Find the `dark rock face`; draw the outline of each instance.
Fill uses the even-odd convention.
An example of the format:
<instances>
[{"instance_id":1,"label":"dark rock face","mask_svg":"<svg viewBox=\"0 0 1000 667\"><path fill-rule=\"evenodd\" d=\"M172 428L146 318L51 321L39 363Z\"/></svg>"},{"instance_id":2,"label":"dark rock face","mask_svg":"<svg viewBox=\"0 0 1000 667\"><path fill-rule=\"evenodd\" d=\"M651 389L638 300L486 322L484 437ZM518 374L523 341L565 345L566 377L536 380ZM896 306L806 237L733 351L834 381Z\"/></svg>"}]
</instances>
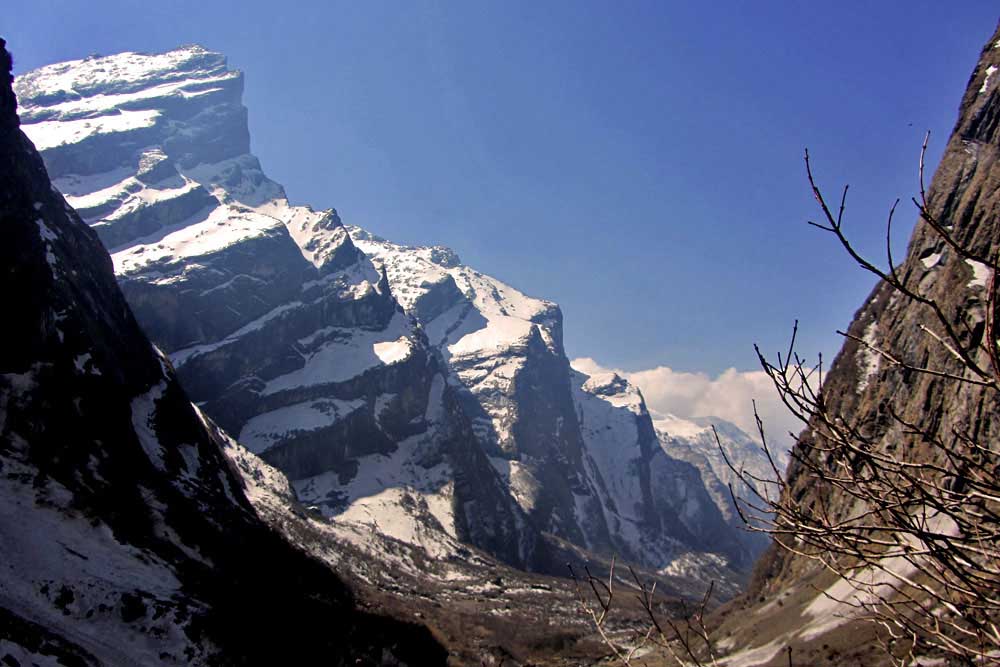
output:
<instances>
[{"instance_id":1,"label":"dark rock face","mask_svg":"<svg viewBox=\"0 0 1000 667\"><path fill-rule=\"evenodd\" d=\"M991 439L1000 413L984 389L922 374L908 373L882 365L864 345L849 339L835 359L823 387L832 413L848 415L883 448L917 448L912 457L928 451L886 416L889 407L908 422L930 424L930 435L947 441L955 430L974 423L987 440ZM1000 78L995 73L1000 65L1000 30L989 40L973 73L959 111L959 118L928 192L928 209L936 218L954 226L955 239L976 253L992 258L1000 246L1000 127L995 120L1000 113ZM983 337L988 268L962 260L921 218L916 225L901 272L919 291L940 304L945 313L955 313L957 327L966 332L964 343L969 350L975 350ZM922 366L959 374L965 371L944 347L922 331L921 325L935 331L938 322L930 310L897 295L885 283L878 285L855 316L848 333L898 357ZM793 493L809 496L809 482L800 477L798 465L788 471ZM780 556L793 574L805 564ZM779 586L788 581L784 575L769 579L769 586ZM977 363L990 365L984 351L978 351ZM815 438L811 427L801 437Z\"/></svg>"},{"instance_id":2,"label":"dark rock face","mask_svg":"<svg viewBox=\"0 0 1000 667\"><path fill-rule=\"evenodd\" d=\"M4 553L0 584L0 626L6 658L29 661L57 658L64 664L271 664L323 656L334 663L392 660L444 662L444 654L424 630L357 612L351 594L326 566L314 562L263 525L245 498L242 483L219 448L223 437L190 403L167 360L146 339L116 283L111 261L97 236L52 187L40 157L19 129L9 75L10 57L1 47L4 83L0 88L0 253L0 288L5 294L5 345L0 350L0 537Z\"/></svg>"},{"instance_id":3,"label":"dark rock face","mask_svg":"<svg viewBox=\"0 0 1000 667\"><path fill-rule=\"evenodd\" d=\"M986 388L891 366L859 341L848 338L825 378L822 393L828 411L871 441L871 451L902 460L934 464L948 470L950 465L941 449L928 444L934 440L959 445L957 434L974 429L980 443L996 443L1000 419L995 392ZM773 653L794 642L798 655L817 655L812 664L890 664L876 638L872 623L847 622L861 614L846 604L831 608L832 600L815 591L831 588L845 599L854 589L823 570L817 561L774 547L759 560L747 599L723 629L731 636L752 646L771 641L780 627ZM985 46L962 99L957 122L928 192L928 211L949 228L959 243L983 256L994 257L1000 247L1000 112L997 71L1000 66L1000 29ZM897 270L911 288L937 303L962 335L962 345L979 365L990 366L984 343L989 268L961 258L921 217L916 224L905 259ZM849 327L848 334L915 366L972 377L953 355L921 327L940 332L942 328L931 309L899 294L883 281L871 293ZM833 522L862 513L864 507L845 493L819 482L795 461L788 469L788 496L804 507L823 507ZM802 442L822 444L822 425L815 419L800 436ZM924 435L902 426L893 415L924 430ZM841 647L840 658L829 657L828 647ZM784 656L765 664L784 664ZM807 450L801 448L792 454L801 458Z\"/></svg>"}]
</instances>

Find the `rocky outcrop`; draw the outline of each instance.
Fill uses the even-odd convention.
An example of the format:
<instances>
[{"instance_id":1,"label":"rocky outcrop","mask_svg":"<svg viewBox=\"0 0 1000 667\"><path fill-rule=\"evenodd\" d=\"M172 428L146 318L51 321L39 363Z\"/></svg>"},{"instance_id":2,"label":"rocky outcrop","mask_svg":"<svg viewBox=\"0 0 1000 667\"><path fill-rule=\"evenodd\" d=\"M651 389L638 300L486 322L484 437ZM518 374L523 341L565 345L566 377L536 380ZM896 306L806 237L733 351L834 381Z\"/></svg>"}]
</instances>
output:
<instances>
[{"instance_id":1,"label":"rocky outcrop","mask_svg":"<svg viewBox=\"0 0 1000 667\"><path fill-rule=\"evenodd\" d=\"M0 349L0 540L4 548L0 575L0 656L5 664L267 664L308 661L320 655L332 662L444 661L444 654L425 630L358 612L350 592L326 566L310 559L263 524L245 497L243 481L223 454L224 436L187 399L167 358L148 342L116 282L112 262L93 229L85 224L50 183L42 160L19 128L10 83L10 58L0 42L0 227L2 231L0 288L5 295L5 344Z\"/></svg>"},{"instance_id":2,"label":"rocky outcrop","mask_svg":"<svg viewBox=\"0 0 1000 667\"><path fill-rule=\"evenodd\" d=\"M972 431L981 443L995 444L1000 416L994 389L892 366L870 348L878 348L914 366L960 376L969 372L944 345L926 332L942 329L932 309L902 295L883 281L870 293L848 329L849 336L825 378L822 391L827 411L855 429L875 453L949 468L943 449L930 445L934 440L960 448L958 434ZM871 624L854 623L858 610L840 601L852 593L851 586L824 571L818 562L774 547L759 563L746 604L753 608L733 615L724 629L736 642L746 640L750 649L772 657L758 664L786 664L777 652L793 644L799 655L810 655L809 664L845 664L848 660L871 664L889 664L876 642ZM1000 93L1000 29L985 46L961 103L958 120L928 191L928 210L964 246L983 257L994 257L1000 248ZM990 268L960 256L921 217L916 224L905 259L897 269L911 289L937 303L961 335L961 344L983 368L990 365L986 348L997 341L984 341ZM856 500L805 473L804 465L794 462L789 469L787 494L803 507L822 505L833 522L861 511ZM816 420L799 437L803 443L823 443ZM824 590L841 591L839 595L824 596ZM919 425L919 429L903 426L901 422ZM801 447L792 458L804 455Z\"/></svg>"},{"instance_id":3,"label":"rocky outcrop","mask_svg":"<svg viewBox=\"0 0 1000 667\"><path fill-rule=\"evenodd\" d=\"M933 311L898 294L884 282L873 290L847 330L850 335L825 378L823 391L830 413L848 416L881 448L895 450L921 448L908 455L919 457L926 451L898 422L887 417L890 410L908 422L928 425L928 437L946 440L972 423L989 440L1000 415L988 389L919 373L908 373L884 363L860 340L916 365L961 375L966 371L944 346L922 330L939 328ZM988 43L971 78L959 111L959 118L928 191L928 209L935 218L946 222L957 241L977 254L991 258L1000 248L1000 126L995 120L1000 114L1000 78L994 75L1000 65L1000 31ZM988 267L964 260L940 238L922 218L915 227L906 258L898 271L923 295L939 304L944 312L954 314L956 327L963 331L963 343L980 365L989 366L986 351L979 348L985 332ZM792 493L808 496L811 484L800 476L800 467L793 464L788 474ZM784 576L769 578L767 587L788 583ZM799 571L803 564L787 561L790 574ZM802 438L814 438L814 427L803 432Z\"/></svg>"}]
</instances>

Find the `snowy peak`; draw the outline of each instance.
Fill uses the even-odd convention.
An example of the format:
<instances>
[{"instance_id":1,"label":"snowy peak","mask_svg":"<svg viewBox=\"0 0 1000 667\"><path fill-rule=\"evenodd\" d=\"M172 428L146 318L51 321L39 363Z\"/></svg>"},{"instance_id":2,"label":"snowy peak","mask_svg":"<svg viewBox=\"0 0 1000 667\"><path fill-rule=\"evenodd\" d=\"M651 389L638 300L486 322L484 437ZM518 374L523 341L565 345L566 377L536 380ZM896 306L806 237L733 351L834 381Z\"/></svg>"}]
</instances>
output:
<instances>
[{"instance_id":1,"label":"snowy peak","mask_svg":"<svg viewBox=\"0 0 1000 667\"><path fill-rule=\"evenodd\" d=\"M702 551L726 554L720 561L739 567L748 563L748 552L732 526L728 526L705 488L697 468L670 456L659 444L640 391L616 373L587 376L572 370L562 348L562 315L557 304L528 296L501 281L459 263L457 256L439 247L414 247L395 244L355 227L348 227L358 247L387 272L400 303L421 322L430 342L450 367L457 391L472 418L474 432L521 509L546 530L597 552L616 553L657 569L685 557L703 562Z\"/></svg>"},{"instance_id":2,"label":"snowy peak","mask_svg":"<svg viewBox=\"0 0 1000 667\"><path fill-rule=\"evenodd\" d=\"M651 411L652 421L661 441L667 446L671 443L677 443L683 446L696 448L711 459L718 459L718 464L724 464L719 449L720 444L733 465L738 468L742 466L762 478L769 479L776 477L760 443L734 424L720 418L711 416L682 419L674 415ZM784 471L788 461L788 453L776 451L772 455L780 471ZM715 472L722 477L727 477L732 473L725 465L726 470L720 469Z\"/></svg>"},{"instance_id":3,"label":"snowy peak","mask_svg":"<svg viewBox=\"0 0 1000 667\"><path fill-rule=\"evenodd\" d=\"M758 553L766 547L768 539L763 535L744 532L742 520L733 502L733 493L744 502L752 502L759 482L749 483L748 479L775 480L782 474L788 462L787 452L775 452L773 462L765 453L761 444L733 424L715 417L680 418L674 415L652 412L652 421L661 450L671 457L688 463L698 469L709 494L721 513L732 526L741 531L744 542L752 552ZM743 506L744 513L753 513L749 507Z\"/></svg>"},{"instance_id":4,"label":"snowy peak","mask_svg":"<svg viewBox=\"0 0 1000 667\"><path fill-rule=\"evenodd\" d=\"M736 568L745 567L750 561L753 549L747 546L716 504L702 472L695 465L662 446L640 391L615 372L588 375L578 371L572 371L573 396L584 444L584 457L588 491L577 501L582 509L599 502L615 551L643 564L674 574L683 570L691 575L700 568L680 568L683 562L727 564Z\"/></svg>"},{"instance_id":5,"label":"snowy peak","mask_svg":"<svg viewBox=\"0 0 1000 667\"><path fill-rule=\"evenodd\" d=\"M304 257L325 275L344 269L361 261L364 257L355 246L335 210L331 209L317 213L308 207L295 207L292 216L286 223L288 231L302 250Z\"/></svg>"},{"instance_id":6,"label":"snowy peak","mask_svg":"<svg viewBox=\"0 0 1000 667\"><path fill-rule=\"evenodd\" d=\"M683 419L672 414L651 411L654 425L660 433L667 437L694 438L700 437L711 431L712 419L700 418Z\"/></svg>"},{"instance_id":7,"label":"snowy peak","mask_svg":"<svg viewBox=\"0 0 1000 667\"><path fill-rule=\"evenodd\" d=\"M424 325L433 344L459 344L460 349L477 349L520 342L532 335L533 324L537 324L547 345L561 352L561 328L562 316L557 305L546 300L530 297L511 286L462 264L454 250L441 246L407 246L393 243L353 226L347 226L357 245L376 265L384 268L402 306L417 317ZM471 308L486 322L470 321L465 318L465 311ZM463 338L471 335L470 339L461 344Z\"/></svg>"},{"instance_id":8,"label":"snowy peak","mask_svg":"<svg viewBox=\"0 0 1000 667\"><path fill-rule=\"evenodd\" d=\"M22 109L21 116L28 135L38 150L51 152L45 159L53 179L69 174L105 172L121 164L121 152L128 151L134 160L144 148L155 144L180 164L190 167L207 158L214 162L249 152L249 140L245 111L240 102L243 86L242 73L227 70L224 56L194 46L158 55L128 53L51 65L18 77L15 86ZM183 117L183 128L175 124Z\"/></svg>"},{"instance_id":9,"label":"snowy peak","mask_svg":"<svg viewBox=\"0 0 1000 667\"><path fill-rule=\"evenodd\" d=\"M638 390L627 382L626 380L616 373L611 372L590 376L584 384L583 389L591 394L603 396L614 396L622 394L629 394L638 395Z\"/></svg>"},{"instance_id":10,"label":"snowy peak","mask_svg":"<svg viewBox=\"0 0 1000 667\"><path fill-rule=\"evenodd\" d=\"M147 99L191 95L224 81L240 80L242 73L228 70L225 57L198 45L193 45L160 54L151 54L128 52L107 56L94 55L84 59L64 62L42 67L18 77L16 91L23 107L22 112L27 123L50 119L71 120L88 117L103 109L128 107Z\"/></svg>"}]
</instances>

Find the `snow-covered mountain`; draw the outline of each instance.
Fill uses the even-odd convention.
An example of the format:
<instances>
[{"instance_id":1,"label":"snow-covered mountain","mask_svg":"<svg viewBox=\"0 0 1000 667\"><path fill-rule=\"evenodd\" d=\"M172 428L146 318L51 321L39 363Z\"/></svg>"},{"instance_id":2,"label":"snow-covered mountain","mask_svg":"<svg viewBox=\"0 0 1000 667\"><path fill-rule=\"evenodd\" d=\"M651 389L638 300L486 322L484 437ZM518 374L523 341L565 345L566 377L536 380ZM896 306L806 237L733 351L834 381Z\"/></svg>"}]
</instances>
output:
<instances>
[{"instance_id":1,"label":"snow-covered mountain","mask_svg":"<svg viewBox=\"0 0 1000 667\"><path fill-rule=\"evenodd\" d=\"M650 412L661 448L669 457L687 462L697 468L709 494L728 523L735 528L742 528L744 523L733 501L734 494L741 503L743 514L756 514L755 508L762 504L756 495L756 491L765 492L771 488L756 482L756 489L749 486L749 480L763 480L774 481L783 475L788 463L788 454L784 451L772 452L773 460L768 458L760 443L731 423L716 417L699 417L683 419L674 415ZM766 535L743 532L743 540L751 553L760 553L770 543ZM744 476L737 471L746 472Z\"/></svg>"},{"instance_id":2,"label":"snow-covered mountain","mask_svg":"<svg viewBox=\"0 0 1000 667\"><path fill-rule=\"evenodd\" d=\"M335 212L290 206L281 187L264 176L250 151L245 109L241 106L242 74L228 70L223 57L195 46L156 56L126 54L49 66L20 77L16 83L26 132L40 147L57 185L110 249L120 284L140 323L171 359L187 392L228 432L289 475L302 501L343 520L370 523L390 505L397 515L379 528L422 541L416 526L434 524L436 534L454 535L514 562L532 565L534 538L483 457L461 451L446 457L448 448L462 441L463 422L452 417L451 395L421 332L398 306L385 279L355 247ZM420 497L420 502L407 504L405 489Z\"/></svg>"},{"instance_id":3,"label":"snow-covered mountain","mask_svg":"<svg viewBox=\"0 0 1000 667\"><path fill-rule=\"evenodd\" d=\"M473 415L473 431L523 510L546 531L598 552L617 553L649 567L662 569L688 550L724 554L734 565L746 565L764 545L744 534L726 506L707 489L697 462L684 458L688 451L681 443L697 448L701 442L665 438L662 446L640 392L617 374L607 373L590 377L570 367L562 345L562 313L556 304L527 296L511 286L462 264L456 252L444 247L413 247L397 245L354 226L347 226L355 242L387 276L401 305L421 323L431 344L450 369L467 414ZM741 446L753 441L731 424L724 431ZM671 442L680 448L682 456L675 455Z\"/></svg>"},{"instance_id":4,"label":"snow-covered mountain","mask_svg":"<svg viewBox=\"0 0 1000 667\"><path fill-rule=\"evenodd\" d=\"M738 563L749 563L750 552L743 549L743 533L726 525L706 492L698 471L661 450L639 391L617 376L590 378L570 368L562 346L562 314L554 303L528 297L512 287L461 264L456 254L446 247L401 247L358 228L348 227L355 242L387 274L401 305L421 322L431 344L449 366L467 414L473 415L473 430L521 508L544 530L601 553L618 553L649 567L662 568L688 550L718 552Z\"/></svg>"},{"instance_id":5,"label":"snow-covered mountain","mask_svg":"<svg viewBox=\"0 0 1000 667\"><path fill-rule=\"evenodd\" d=\"M208 415L251 450L287 474L299 499L343 529L374 531L424 549L435 557L458 557L469 544L517 566L539 569L562 568L553 553L563 541L604 554L617 553L659 570L688 552L710 552L738 567L750 563L745 539L720 511L695 468L660 445L640 394L617 378L587 378L571 369L562 347L562 315L556 304L529 297L462 264L448 248L403 247L341 223L337 213L290 205L281 187L266 177L250 151L246 109L241 105L242 74L228 69L223 56L195 46L153 56L129 53L57 64L26 73L16 83L25 131L39 148L56 186L109 247L119 283L140 324L170 358L185 389Z\"/></svg>"},{"instance_id":6,"label":"snow-covered mountain","mask_svg":"<svg viewBox=\"0 0 1000 667\"><path fill-rule=\"evenodd\" d=\"M425 630L358 611L350 592L331 571L282 539L260 520L244 494L244 483L223 454L224 436L188 399L166 357L146 339L116 283L111 260L95 234L50 184L41 158L18 127L8 55L0 39L0 226L5 345L0 346L0 660L7 665L259 664L300 663L320 655L334 663L356 659L373 665L394 660L444 662L444 652Z\"/></svg>"}]
</instances>

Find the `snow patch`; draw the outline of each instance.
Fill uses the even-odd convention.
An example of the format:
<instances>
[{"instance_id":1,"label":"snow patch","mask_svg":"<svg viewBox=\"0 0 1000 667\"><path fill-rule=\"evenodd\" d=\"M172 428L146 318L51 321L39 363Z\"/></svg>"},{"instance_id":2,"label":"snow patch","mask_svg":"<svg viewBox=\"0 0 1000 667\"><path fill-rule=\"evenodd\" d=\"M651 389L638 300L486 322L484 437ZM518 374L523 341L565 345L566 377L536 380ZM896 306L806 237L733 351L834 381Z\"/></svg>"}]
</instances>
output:
<instances>
[{"instance_id":1,"label":"snow patch","mask_svg":"<svg viewBox=\"0 0 1000 667\"><path fill-rule=\"evenodd\" d=\"M253 453L260 454L292 435L329 427L367 404L362 398L350 401L334 399L317 399L280 408L251 418L243 427L239 436L240 442Z\"/></svg>"},{"instance_id":2,"label":"snow patch","mask_svg":"<svg viewBox=\"0 0 1000 667\"><path fill-rule=\"evenodd\" d=\"M877 322L873 321L866 328L862 338L864 345L860 345L856 354L856 360L860 372L856 391L859 395L866 390L870 380L880 369L881 357L874 349L877 345Z\"/></svg>"},{"instance_id":3,"label":"snow patch","mask_svg":"<svg viewBox=\"0 0 1000 667\"><path fill-rule=\"evenodd\" d=\"M936 252L922 258L921 261L926 268L930 269L936 266L940 261L943 256L943 252Z\"/></svg>"},{"instance_id":4,"label":"snow patch","mask_svg":"<svg viewBox=\"0 0 1000 667\"><path fill-rule=\"evenodd\" d=\"M979 287L986 288L991 274L991 269L986 265L980 262L970 259L964 260L972 269L973 275L967 284L968 288Z\"/></svg>"},{"instance_id":5,"label":"snow patch","mask_svg":"<svg viewBox=\"0 0 1000 667\"><path fill-rule=\"evenodd\" d=\"M983 83L981 87L978 92L983 93L987 91L991 76L996 72L998 68L994 65L990 65L986 70L986 75Z\"/></svg>"},{"instance_id":6,"label":"snow patch","mask_svg":"<svg viewBox=\"0 0 1000 667\"><path fill-rule=\"evenodd\" d=\"M36 220L40 236L44 241L48 242L55 241L59 235L46 225L43 219L40 218Z\"/></svg>"},{"instance_id":7,"label":"snow patch","mask_svg":"<svg viewBox=\"0 0 1000 667\"><path fill-rule=\"evenodd\" d=\"M486 326L464 336L455 343L448 346L448 350L454 356L472 355L485 352L502 350L523 341L529 337L535 324L515 317L496 316L488 320Z\"/></svg>"},{"instance_id":8,"label":"snow patch","mask_svg":"<svg viewBox=\"0 0 1000 667\"><path fill-rule=\"evenodd\" d=\"M138 437L140 444L155 467L161 471L165 471L165 451L157 436L154 423L156 408L156 402L162 398L167 386L166 381L162 381L147 392L133 399L131 403L132 419L133 426Z\"/></svg>"},{"instance_id":9,"label":"snow patch","mask_svg":"<svg viewBox=\"0 0 1000 667\"><path fill-rule=\"evenodd\" d=\"M38 470L11 457L3 457L5 475L0 475L0 544L4 544L3 559L5 575L0 582L0 605L16 611L18 615L52 630L96 656L98 664L161 664L161 651L181 657L188 646L196 663L202 652L185 637L184 629L172 614L143 621L144 630L123 624L115 605L122 594L141 590L146 600L159 600L173 607L182 586L169 566L154 554L119 542L107 525L82 516L66 507L73 499L68 490L49 481L48 504L38 504L35 490L19 478L37 478ZM73 594L69 606L60 609L43 590L67 590ZM8 637L0 640L0 656L9 650L14 656L22 655ZM48 664L29 651L23 664ZM149 636L157 636L157 642L148 642ZM99 608L111 603L106 613ZM88 608L96 613L83 615Z\"/></svg>"},{"instance_id":10,"label":"snow patch","mask_svg":"<svg viewBox=\"0 0 1000 667\"><path fill-rule=\"evenodd\" d=\"M533 511L541 494L541 484L533 473L529 465L525 465L522 461L505 459L500 457L489 457L490 462L510 490L512 496L523 511L529 513Z\"/></svg>"},{"instance_id":11,"label":"snow patch","mask_svg":"<svg viewBox=\"0 0 1000 667\"><path fill-rule=\"evenodd\" d=\"M134 169L130 167L119 167L110 171L87 175L71 174L54 179L53 184L59 192L63 194L73 206L89 207L105 201L112 195L123 190L127 184L133 181Z\"/></svg>"},{"instance_id":12,"label":"snow patch","mask_svg":"<svg viewBox=\"0 0 1000 667\"><path fill-rule=\"evenodd\" d=\"M58 238L58 234L48 227L42 219L40 217L35 221L39 229L39 233L45 247L46 252L45 257L54 278L58 269L56 257L53 250L52 242Z\"/></svg>"},{"instance_id":13,"label":"snow patch","mask_svg":"<svg viewBox=\"0 0 1000 667\"><path fill-rule=\"evenodd\" d=\"M410 437L399 443L395 451L387 455L377 454L359 457L357 475L347 483L341 483L338 473L330 472L291 482L302 503L316 505L336 526L351 527L362 548L377 535L386 536L422 548L434 559L455 555L459 549L454 512L454 488L453 473L449 465L444 462L428 467L423 456L426 447L432 444L435 431L431 429L428 433Z\"/></svg>"},{"instance_id":14,"label":"snow patch","mask_svg":"<svg viewBox=\"0 0 1000 667\"><path fill-rule=\"evenodd\" d=\"M383 331L370 331L359 329L330 329L322 333L338 333L338 337L326 341L317 349L308 353L302 368L280 376L267 382L263 394L271 394L294 388L345 381L386 363L377 353L376 346L384 343L389 346L379 348L395 363L406 357L397 357L405 350L399 340L411 334L408 316L397 312ZM405 348L408 357L413 348L412 343Z\"/></svg>"},{"instance_id":15,"label":"snow patch","mask_svg":"<svg viewBox=\"0 0 1000 667\"><path fill-rule=\"evenodd\" d=\"M919 571L920 554L911 556L905 554L926 550L926 545L913 535L904 535L904 543L874 565L856 569L848 577L840 578L815 598L802 613L812 619L798 634L807 641L825 634L864 613L866 607L895 597L898 590L906 588L912 576ZM958 534L957 525L946 515L927 510L925 516L914 518L926 532L948 535Z\"/></svg>"},{"instance_id":16,"label":"snow patch","mask_svg":"<svg viewBox=\"0 0 1000 667\"><path fill-rule=\"evenodd\" d=\"M780 637L759 647L751 649L744 649L721 660L720 663L724 667L754 667L769 663L787 644L787 637Z\"/></svg>"},{"instance_id":17,"label":"snow patch","mask_svg":"<svg viewBox=\"0 0 1000 667\"><path fill-rule=\"evenodd\" d=\"M656 430L672 437L678 437L688 439L692 439L697 438L711 431L711 427L678 417L672 414L651 412L650 413Z\"/></svg>"},{"instance_id":18,"label":"snow patch","mask_svg":"<svg viewBox=\"0 0 1000 667\"><path fill-rule=\"evenodd\" d=\"M78 372L82 374L87 373L98 376L102 374L100 370L92 359L92 355L89 353L85 353L76 357L74 364Z\"/></svg>"},{"instance_id":19,"label":"snow patch","mask_svg":"<svg viewBox=\"0 0 1000 667\"><path fill-rule=\"evenodd\" d=\"M23 130L38 151L45 151L62 145L78 143L95 135L126 132L154 126L161 113L157 110L139 110L133 111L119 110L116 114L76 120L54 120L22 125Z\"/></svg>"},{"instance_id":20,"label":"snow patch","mask_svg":"<svg viewBox=\"0 0 1000 667\"><path fill-rule=\"evenodd\" d=\"M412 348L412 343L409 338L403 336L394 341L381 342L373 344L373 349L376 356L380 359L383 364L389 365L409 358Z\"/></svg>"},{"instance_id":21,"label":"snow patch","mask_svg":"<svg viewBox=\"0 0 1000 667\"><path fill-rule=\"evenodd\" d=\"M112 249L115 273L119 275L138 272L148 268L154 263L167 261L174 262L182 259L202 256L217 252L245 240L278 232L283 229L282 223L274 218L246 209L238 209L228 206L220 206L211 210L206 217L203 213L144 238L131 242L124 247Z\"/></svg>"},{"instance_id":22,"label":"snow patch","mask_svg":"<svg viewBox=\"0 0 1000 667\"><path fill-rule=\"evenodd\" d=\"M672 559L670 563L659 571L660 574L682 577L697 578L705 573L710 567L720 569L728 566L727 560L718 554L699 552L686 552Z\"/></svg>"}]
</instances>

